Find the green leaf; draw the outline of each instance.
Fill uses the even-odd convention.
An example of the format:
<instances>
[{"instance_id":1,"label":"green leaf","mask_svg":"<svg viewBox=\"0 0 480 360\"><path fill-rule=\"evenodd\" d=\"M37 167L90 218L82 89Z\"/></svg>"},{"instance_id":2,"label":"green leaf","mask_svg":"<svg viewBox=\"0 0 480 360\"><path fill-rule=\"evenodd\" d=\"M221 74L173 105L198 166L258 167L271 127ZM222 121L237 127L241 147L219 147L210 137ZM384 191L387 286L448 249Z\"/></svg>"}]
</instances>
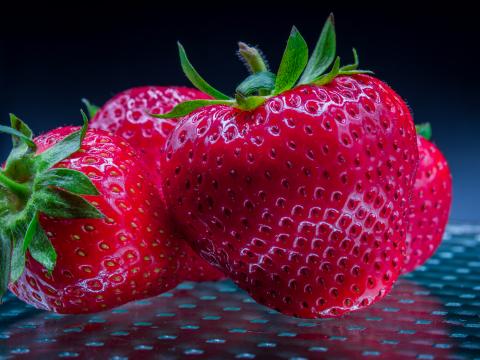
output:
<instances>
[{"instance_id":1,"label":"green leaf","mask_svg":"<svg viewBox=\"0 0 480 360\"><path fill-rule=\"evenodd\" d=\"M240 94L245 97L253 94L261 90L266 90L269 92L274 89L275 83L275 76L272 72L264 71L263 72L259 72L251 75L246 78L236 89L236 93Z\"/></svg>"},{"instance_id":2,"label":"green leaf","mask_svg":"<svg viewBox=\"0 0 480 360\"><path fill-rule=\"evenodd\" d=\"M35 158L38 162L40 171L50 168L58 163L63 160L67 158L76 152L81 148L81 143L88 129L88 119L83 111L81 112L84 122L81 130L74 132L66 137L56 144L39 155Z\"/></svg>"},{"instance_id":3,"label":"green leaf","mask_svg":"<svg viewBox=\"0 0 480 360\"><path fill-rule=\"evenodd\" d=\"M11 258L12 246L10 237L0 228L0 247L1 245L0 252L0 302L8 287L10 280L10 274Z\"/></svg>"},{"instance_id":4,"label":"green leaf","mask_svg":"<svg viewBox=\"0 0 480 360\"><path fill-rule=\"evenodd\" d=\"M88 100L88 99L84 98L81 100L85 105L90 118L91 119L96 115L100 108L100 107L93 104Z\"/></svg>"},{"instance_id":5,"label":"green leaf","mask_svg":"<svg viewBox=\"0 0 480 360\"><path fill-rule=\"evenodd\" d=\"M330 72L321 76L313 82L315 83L313 84L319 85L319 86L327 84L333 80L339 73L340 69L340 59L341 58L337 57L334 63Z\"/></svg>"},{"instance_id":6,"label":"green leaf","mask_svg":"<svg viewBox=\"0 0 480 360\"><path fill-rule=\"evenodd\" d=\"M187 77L195 87L207 94L211 95L214 98L220 100L228 100L231 98L217 90L207 83L198 73L194 68L190 62L182 45L178 42L179 55L182 69Z\"/></svg>"},{"instance_id":7,"label":"green leaf","mask_svg":"<svg viewBox=\"0 0 480 360\"><path fill-rule=\"evenodd\" d=\"M70 219L100 218L104 217L102 213L85 199L82 197L60 189L44 188L34 193L34 203L37 210L53 218Z\"/></svg>"},{"instance_id":8,"label":"green leaf","mask_svg":"<svg viewBox=\"0 0 480 360\"><path fill-rule=\"evenodd\" d=\"M421 136L427 140L430 140L432 136L432 129L430 123L425 123L416 125L416 131L419 136Z\"/></svg>"},{"instance_id":9,"label":"green leaf","mask_svg":"<svg viewBox=\"0 0 480 360\"><path fill-rule=\"evenodd\" d=\"M194 100L190 101L186 101L177 105L170 112L163 114L149 114L154 117L166 119L171 118L177 118L185 116L198 109L204 107L211 105L229 105L231 106L235 104L235 100Z\"/></svg>"},{"instance_id":10,"label":"green leaf","mask_svg":"<svg viewBox=\"0 0 480 360\"><path fill-rule=\"evenodd\" d=\"M37 189L48 186L52 186L63 189L71 193L82 195L100 195L96 187L86 175L81 172L75 170L62 168L55 168L39 175L35 183L35 188Z\"/></svg>"},{"instance_id":11,"label":"green leaf","mask_svg":"<svg viewBox=\"0 0 480 360\"><path fill-rule=\"evenodd\" d=\"M334 61L336 52L336 38L334 24L333 14L331 14L326 21L311 57L310 58L303 74L298 84L307 84L312 82L324 73Z\"/></svg>"},{"instance_id":12,"label":"green leaf","mask_svg":"<svg viewBox=\"0 0 480 360\"><path fill-rule=\"evenodd\" d=\"M36 230L31 243L29 247L29 252L32 257L38 262L51 272L55 267L57 256L56 252L53 246L44 231L40 224L38 223L35 230Z\"/></svg>"},{"instance_id":13,"label":"green leaf","mask_svg":"<svg viewBox=\"0 0 480 360\"><path fill-rule=\"evenodd\" d=\"M308 57L308 48L306 42L296 28L297 27L293 27L277 73L276 81L274 91L275 95L292 88L302 73L307 63Z\"/></svg>"}]
</instances>

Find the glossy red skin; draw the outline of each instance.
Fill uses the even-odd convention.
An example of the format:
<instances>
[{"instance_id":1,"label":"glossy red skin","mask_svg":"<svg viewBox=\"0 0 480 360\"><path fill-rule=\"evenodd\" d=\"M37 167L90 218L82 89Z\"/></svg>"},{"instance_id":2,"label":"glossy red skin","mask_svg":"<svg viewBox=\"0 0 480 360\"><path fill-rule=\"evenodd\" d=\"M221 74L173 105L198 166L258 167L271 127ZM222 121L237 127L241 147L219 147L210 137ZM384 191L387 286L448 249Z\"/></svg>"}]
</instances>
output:
<instances>
[{"instance_id":1,"label":"glossy red skin","mask_svg":"<svg viewBox=\"0 0 480 360\"><path fill-rule=\"evenodd\" d=\"M57 253L57 262L53 272L50 276L45 268L28 255L24 272L18 281L10 285L10 290L22 300L38 308L61 313L84 313L95 312L111 308L133 300L153 296L175 287L181 281L176 274L181 265L179 260L186 251L171 235L164 207L157 195L154 187L144 175L144 169L139 165L138 156L133 149L125 140L100 130L89 130L82 144L81 150L57 165L82 172L88 176L99 191L101 196L84 196L105 215L105 219L79 219L69 220L53 219L41 216L41 224ZM52 131L35 139L39 154L78 128L64 127Z\"/></svg>"},{"instance_id":2,"label":"glossy red skin","mask_svg":"<svg viewBox=\"0 0 480 360\"><path fill-rule=\"evenodd\" d=\"M163 147L167 137L177 123L177 119L158 119L151 117L148 113L155 114L166 113L179 103L190 100L210 98L206 95L195 89L184 87L170 87L146 86L129 89L118 94L108 101L97 113L91 121L91 127L109 131L124 138L141 154L147 165L159 190L161 191ZM225 278L221 272L212 267L188 248L184 266L180 270L184 273L180 276L185 280L196 281L213 281Z\"/></svg>"},{"instance_id":3,"label":"glossy red skin","mask_svg":"<svg viewBox=\"0 0 480 360\"><path fill-rule=\"evenodd\" d=\"M408 107L395 92L379 80L364 74L348 77L338 77L328 85L320 87L312 85L301 86L271 98L251 113L224 106L211 106L202 108L183 118L167 140L166 151L164 193L173 215L184 230L193 247L205 258L218 267L259 302L286 314L307 318L332 317L367 306L387 294L401 271L405 252L406 216L418 159L415 129Z\"/></svg>"},{"instance_id":4,"label":"glossy red skin","mask_svg":"<svg viewBox=\"0 0 480 360\"><path fill-rule=\"evenodd\" d=\"M450 170L446 160L441 152L434 144L418 135L419 163L411 203L411 210L409 216L409 226L407 234L407 251L403 272L409 272L421 265L432 256L440 244L448 221L452 199L452 179Z\"/></svg>"}]
</instances>

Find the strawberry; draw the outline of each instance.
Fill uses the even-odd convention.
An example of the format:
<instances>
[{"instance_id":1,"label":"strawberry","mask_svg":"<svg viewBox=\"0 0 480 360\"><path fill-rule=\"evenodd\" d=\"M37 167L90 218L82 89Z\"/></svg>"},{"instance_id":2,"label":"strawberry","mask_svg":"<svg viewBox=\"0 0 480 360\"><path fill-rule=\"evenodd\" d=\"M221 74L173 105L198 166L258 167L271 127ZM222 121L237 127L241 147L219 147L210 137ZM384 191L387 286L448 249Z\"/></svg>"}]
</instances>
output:
<instances>
[{"instance_id":1,"label":"strawberry","mask_svg":"<svg viewBox=\"0 0 480 360\"><path fill-rule=\"evenodd\" d=\"M408 272L423 264L426 260L432 256L440 244L447 224L452 200L452 177L446 160L438 148L429 140L431 136L431 129L429 124L417 125L418 136L419 164L414 186L414 190L410 206L411 210L409 214L409 227L407 233L407 255L402 272Z\"/></svg>"},{"instance_id":2,"label":"strawberry","mask_svg":"<svg viewBox=\"0 0 480 360\"><path fill-rule=\"evenodd\" d=\"M24 301L38 308L63 313L81 313L101 311L130 301L155 295L172 288L178 284L179 255L185 250L169 237L172 232L168 227L167 215L152 183L146 177L133 148L122 139L100 130L87 130L87 121L81 130L73 127L58 128L32 140L32 131L16 117L11 116L12 127L0 129L13 135L14 147L0 175L0 225L2 263L0 269L2 294L8 282L11 291Z\"/></svg>"},{"instance_id":3,"label":"strawberry","mask_svg":"<svg viewBox=\"0 0 480 360\"><path fill-rule=\"evenodd\" d=\"M240 52L253 73L236 88L235 98L231 98L208 85L191 65L182 46L179 46L181 64L188 78L201 90L211 95L214 100L196 100L179 104L169 113L155 116L160 118L183 117L166 142L163 183L165 198L174 218L182 227L190 243L199 254L220 269L256 300L285 314L307 318L334 317L369 305L387 295L401 271L404 260L408 205L418 161L415 128L408 108L400 96L382 81L359 70L356 52L354 64L343 66L335 55L335 33L331 16L327 21L309 62L307 45L297 29L293 28L277 74L271 73L256 49L241 46Z\"/></svg>"},{"instance_id":4,"label":"strawberry","mask_svg":"<svg viewBox=\"0 0 480 360\"><path fill-rule=\"evenodd\" d=\"M163 147L167 137L177 123L174 119L154 119L147 113L160 114L170 111L175 105L188 100L209 98L209 96L195 89L183 87L170 87L147 86L129 89L118 94L111 99L100 109L94 109L87 101L87 106L93 116L91 127L110 131L126 139L141 155L149 169L153 168L151 174L158 190L161 191L162 173L162 167L161 163ZM210 281L218 280L224 277L222 273L208 264L189 248L185 247L186 252L183 257L184 263L180 270L182 272L181 279L195 281Z\"/></svg>"}]
</instances>

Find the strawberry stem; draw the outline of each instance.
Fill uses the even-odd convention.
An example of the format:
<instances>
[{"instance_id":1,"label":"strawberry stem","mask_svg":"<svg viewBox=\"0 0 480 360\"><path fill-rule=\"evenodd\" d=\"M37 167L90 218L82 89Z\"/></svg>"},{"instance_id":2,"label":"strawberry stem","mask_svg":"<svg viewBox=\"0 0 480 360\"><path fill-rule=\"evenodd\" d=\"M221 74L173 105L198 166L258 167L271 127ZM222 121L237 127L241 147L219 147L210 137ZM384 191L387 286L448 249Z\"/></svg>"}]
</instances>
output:
<instances>
[{"instance_id":1,"label":"strawberry stem","mask_svg":"<svg viewBox=\"0 0 480 360\"><path fill-rule=\"evenodd\" d=\"M244 62L249 71L253 74L262 72L266 72L269 70L265 59L257 48L248 46L245 42L239 42L238 44L239 48L238 53L240 57ZM259 90L258 94L264 96L269 95L269 91L263 90Z\"/></svg>"},{"instance_id":2,"label":"strawberry stem","mask_svg":"<svg viewBox=\"0 0 480 360\"><path fill-rule=\"evenodd\" d=\"M5 175L3 171L0 170L0 184L22 199L25 199L29 197L31 193L29 187L25 185L16 182Z\"/></svg>"},{"instance_id":3,"label":"strawberry stem","mask_svg":"<svg viewBox=\"0 0 480 360\"><path fill-rule=\"evenodd\" d=\"M238 42L239 49L238 53L241 58L245 63L249 71L253 74L264 71L268 71L268 67L265 60L257 48L248 46L245 42Z\"/></svg>"}]
</instances>

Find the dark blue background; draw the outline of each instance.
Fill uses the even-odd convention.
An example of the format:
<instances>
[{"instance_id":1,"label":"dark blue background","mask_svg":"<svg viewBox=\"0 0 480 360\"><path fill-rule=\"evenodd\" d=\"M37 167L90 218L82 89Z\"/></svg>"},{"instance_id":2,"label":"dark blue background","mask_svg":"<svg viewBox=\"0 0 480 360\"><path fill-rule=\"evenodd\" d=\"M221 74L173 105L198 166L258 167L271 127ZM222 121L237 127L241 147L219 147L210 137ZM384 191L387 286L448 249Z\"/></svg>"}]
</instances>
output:
<instances>
[{"instance_id":1,"label":"dark blue background","mask_svg":"<svg viewBox=\"0 0 480 360\"><path fill-rule=\"evenodd\" d=\"M241 40L260 46L271 60L272 67L276 69L292 24L296 25L312 47L329 12L335 11L339 51L344 61L350 61L352 45L358 49L362 66L375 71L378 77L386 81L404 97L412 109L416 122L431 121L434 131L434 139L445 154L452 168L454 179L454 201L452 218L459 220L480 220L476 210L480 201L480 193L477 188L480 169L479 119L480 77L477 73L480 35L477 12L458 3L446 8L438 3L430 9L421 9L402 3L384 2L386 7L350 6L316 6L297 3L266 5L244 3L228 3L224 8L186 5L176 8L162 4L148 6L130 2L123 7L119 2L111 7L85 3L49 9L24 5L22 9L3 9L0 22L0 119L5 124L11 111L31 124L35 131L40 132L64 124L79 123L80 98L85 97L100 105L114 94L129 87L148 84L187 84L178 64L175 40L181 39L197 68L209 81L224 91L231 92L246 73L235 55L236 41ZM2 136L0 140L0 158L4 158L10 145L8 137Z\"/></svg>"}]
</instances>

